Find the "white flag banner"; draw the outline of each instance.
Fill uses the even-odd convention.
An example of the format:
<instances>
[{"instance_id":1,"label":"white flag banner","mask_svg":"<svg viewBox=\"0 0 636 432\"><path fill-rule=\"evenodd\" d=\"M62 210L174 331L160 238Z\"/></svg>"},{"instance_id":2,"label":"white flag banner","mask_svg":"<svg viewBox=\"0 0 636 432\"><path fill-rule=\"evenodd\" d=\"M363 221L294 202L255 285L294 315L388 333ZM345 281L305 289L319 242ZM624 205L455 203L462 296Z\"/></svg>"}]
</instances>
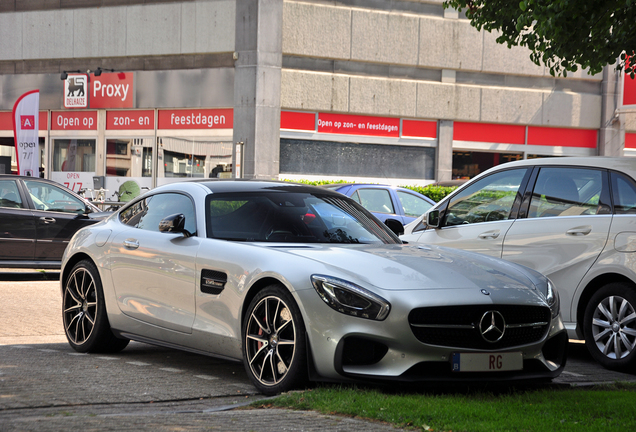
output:
<instances>
[{"instance_id":1,"label":"white flag banner","mask_svg":"<svg viewBox=\"0 0 636 432\"><path fill-rule=\"evenodd\" d=\"M16 102L13 109L13 119L14 133L17 157L18 174L28 176L39 177L39 142L38 138L39 126L39 90L33 90L22 95Z\"/></svg>"}]
</instances>

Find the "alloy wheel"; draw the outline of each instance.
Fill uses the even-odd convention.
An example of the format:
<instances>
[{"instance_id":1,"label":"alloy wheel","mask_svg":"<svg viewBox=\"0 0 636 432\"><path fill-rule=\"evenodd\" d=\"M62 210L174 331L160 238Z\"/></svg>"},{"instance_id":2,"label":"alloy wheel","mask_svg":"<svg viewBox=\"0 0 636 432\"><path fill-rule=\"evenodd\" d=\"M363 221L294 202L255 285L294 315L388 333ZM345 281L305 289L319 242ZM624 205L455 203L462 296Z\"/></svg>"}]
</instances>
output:
<instances>
[{"instance_id":1,"label":"alloy wheel","mask_svg":"<svg viewBox=\"0 0 636 432\"><path fill-rule=\"evenodd\" d=\"M592 333L596 346L601 353L608 358L618 360L626 357L633 352L636 347L636 312L633 305L629 301L622 297L614 295L604 298L595 308L592 318Z\"/></svg>"},{"instance_id":2,"label":"alloy wheel","mask_svg":"<svg viewBox=\"0 0 636 432\"><path fill-rule=\"evenodd\" d=\"M254 377L264 386L273 386L278 384L286 377L294 359L296 348L296 329L292 312L285 302L276 296L269 296L264 298L251 310L245 335L245 344L248 363Z\"/></svg>"},{"instance_id":3,"label":"alloy wheel","mask_svg":"<svg viewBox=\"0 0 636 432\"><path fill-rule=\"evenodd\" d=\"M63 305L63 313L65 330L68 337L74 344L81 345L86 342L91 335L95 326L97 310L97 295L95 282L91 274L87 269L81 267L76 269L72 275L67 280L64 292Z\"/></svg>"}]
</instances>

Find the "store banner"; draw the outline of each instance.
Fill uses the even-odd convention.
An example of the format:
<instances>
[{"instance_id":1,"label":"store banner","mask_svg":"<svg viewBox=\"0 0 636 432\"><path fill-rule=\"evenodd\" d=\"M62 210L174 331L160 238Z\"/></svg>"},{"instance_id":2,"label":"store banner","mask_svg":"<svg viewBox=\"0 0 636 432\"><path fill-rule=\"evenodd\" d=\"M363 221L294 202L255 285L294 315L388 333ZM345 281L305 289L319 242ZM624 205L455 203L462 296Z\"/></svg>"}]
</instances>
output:
<instances>
[{"instance_id":1,"label":"store banner","mask_svg":"<svg viewBox=\"0 0 636 432\"><path fill-rule=\"evenodd\" d=\"M39 122L39 90L33 90L22 95L16 102L13 108L13 117L14 135L17 157L17 162L18 174L26 176L39 177L39 146L38 142Z\"/></svg>"},{"instance_id":2,"label":"store banner","mask_svg":"<svg viewBox=\"0 0 636 432\"><path fill-rule=\"evenodd\" d=\"M97 111L53 111L51 115L51 130L97 130Z\"/></svg>"},{"instance_id":3,"label":"store banner","mask_svg":"<svg viewBox=\"0 0 636 432\"><path fill-rule=\"evenodd\" d=\"M380 137L399 137L400 123L400 118L379 117L343 114L318 113L318 125L317 132L322 133L340 134L373 136Z\"/></svg>"}]
</instances>

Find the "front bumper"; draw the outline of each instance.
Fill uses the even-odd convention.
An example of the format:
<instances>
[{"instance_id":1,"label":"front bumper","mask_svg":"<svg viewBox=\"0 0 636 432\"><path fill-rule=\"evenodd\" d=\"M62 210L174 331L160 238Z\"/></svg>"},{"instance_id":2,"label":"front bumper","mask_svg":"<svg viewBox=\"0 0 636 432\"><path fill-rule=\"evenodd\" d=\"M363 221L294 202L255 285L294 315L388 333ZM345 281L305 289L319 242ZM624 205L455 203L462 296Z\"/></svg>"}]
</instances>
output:
<instances>
[{"instance_id":1,"label":"front bumper","mask_svg":"<svg viewBox=\"0 0 636 432\"><path fill-rule=\"evenodd\" d=\"M421 342L414 334L409 323L409 313L417 307L449 306L448 290L432 290L405 294L389 293L392 310L385 321L376 321L348 316L334 311L321 301L315 291L305 290L296 292L302 305L312 359L313 377L318 380L340 381L344 380L361 381L394 381L407 382L430 381L496 381L546 379L556 378L564 369L567 357L568 337L560 316L550 320L542 337L531 343L488 349L477 347L433 345ZM459 353L497 353L522 352L523 370L488 372L452 372L452 354ZM454 299L462 299L460 306L484 303L483 296L454 289ZM527 299L515 300L519 305L538 304L529 295ZM496 309L499 303L494 301L487 308Z\"/></svg>"}]
</instances>

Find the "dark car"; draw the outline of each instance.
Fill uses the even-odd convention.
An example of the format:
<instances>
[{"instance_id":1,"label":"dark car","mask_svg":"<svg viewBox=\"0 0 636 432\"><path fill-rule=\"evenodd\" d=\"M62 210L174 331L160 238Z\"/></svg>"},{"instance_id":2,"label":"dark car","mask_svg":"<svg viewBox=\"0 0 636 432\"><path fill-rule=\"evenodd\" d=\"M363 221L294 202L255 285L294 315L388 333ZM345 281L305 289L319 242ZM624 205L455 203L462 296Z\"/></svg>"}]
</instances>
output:
<instances>
[{"instance_id":1,"label":"dark car","mask_svg":"<svg viewBox=\"0 0 636 432\"><path fill-rule=\"evenodd\" d=\"M396 220L404 226L428 211L436 202L425 196L414 191L404 188L385 185L371 184L332 184L324 186L349 196L375 215L379 219L386 224L388 220Z\"/></svg>"},{"instance_id":2,"label":"dark car","mask_svg":"<svg viewBox=\"0 0 636 432\"><path fill-rule=\"evenodd\" d=\"M94 223L104 218L104 214L98 208L67 188L55 182L39 178L10 175L0 175L0 267L23 268L60 268L62 255L70 239L76 231L83 227Z\"/></svg>"}]
</instances>

